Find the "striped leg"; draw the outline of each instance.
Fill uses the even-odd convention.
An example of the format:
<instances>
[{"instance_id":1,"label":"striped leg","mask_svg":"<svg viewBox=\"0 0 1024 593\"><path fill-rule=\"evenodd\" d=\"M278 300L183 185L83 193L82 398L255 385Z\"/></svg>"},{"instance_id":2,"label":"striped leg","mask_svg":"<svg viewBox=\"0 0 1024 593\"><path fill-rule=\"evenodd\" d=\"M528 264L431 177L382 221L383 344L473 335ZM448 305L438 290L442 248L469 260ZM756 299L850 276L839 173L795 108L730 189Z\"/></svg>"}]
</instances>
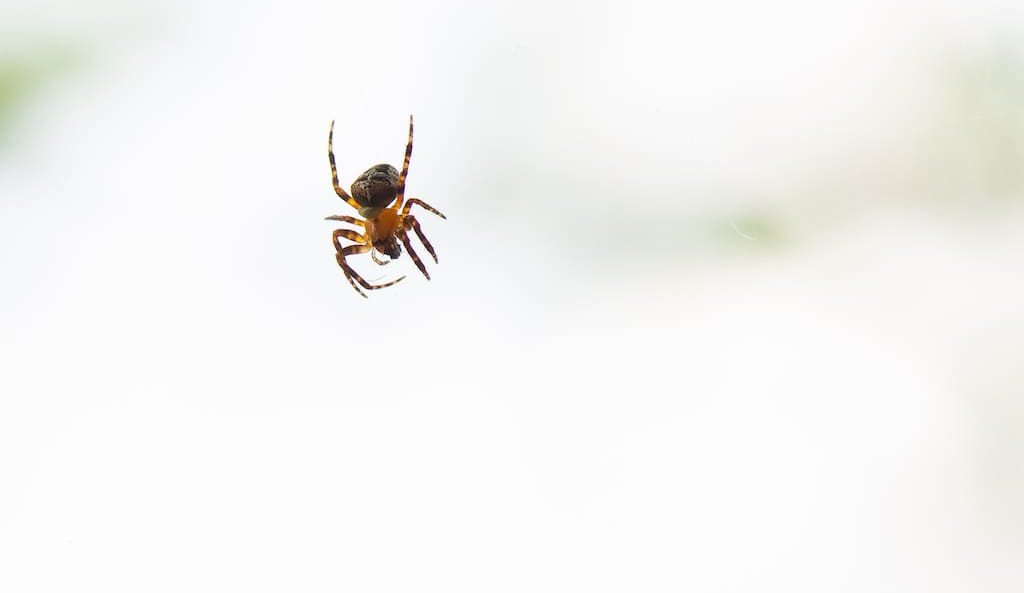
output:
<instances>
[{"instance_id":1,"label":"striped leg","mask_svg":"<svg viewBox=\"0 0 1024 593\"><path fill-rule=\"evenodd\" d=\"M332 220L344 222L352 224L358 226L365 226L365 221L356 218L351 216L341 215L333 215L325 218L325 220Z\"/></svg>"},{"instance_id":2,"label":"striped leg","mask_svg":"<svg viewBox=\"0 0 1024 593\"><path fill-rule=\"evenodd\" d=\"M354 282L351 275L355 273L344 261L344 259L341 255L344 249L340 244L339 237L343 237L356 242L357 246L361 246L366 240L364 236L351 230L345 229L337 229L332 234L333 243L336 249L338 262L344 272L346 277L354 289L365 298L366 297Z\"/></svg>"},{"instance_id":3,"label":"striped leg","mask_svg":"<svg viewBox=\"0 0 1024 593\"><path fill-rule=\"evenodd\" d=\"M397 198L394 207L396 210L402 206L404 198L405 185L412 153L413 141L413 118L410 114L409 125L409 131L406 151L405 152L403 165L398 182L397 191Z\"/></svg>"},{"instance_id":4,"label":"striped leg","mask_svg":"<svg viewBox=\"0 0 1024 593\"><path fill-rule=\"evenodd\" d=\"M353 279L353 275L358 276L358 274L344 263L344 258L340 252L336 254L336 258L346 278L357 293L364 298L368 298L366 294L361 290Z\"/></svg>"},{"instance_id":5,"label":"striped leg","mask_svg":"<svg viewBox=\"0 0 1024 593\"><path fill-rule=\"evenodd\" d=\"M428 204L416 198L411 198L406 203L402 211L403 216L407 215L413 205L419 205L430 212L446 220L446 216Z\"/></svg>"},{"instance_id":6,"label":"striped leg","mask_svg":"<svg viewBox=\"0 0 1024 593\"><path fill-rule=\"evenodd\" d=\"M433 258L436 264L439 261L432 246L423 233L419 223L412 215L409 215L404 218L406 229L411 228L416 234L421 242L426 248L428 252Z\"/></svg>"},{"instance_id":7,"label":"striped leg","mask_svg":"<svg viewBox=\"0 0 1024 593\"><path fill-rule=\"evenodd\" d=\"M375 249L371 249L370 254L371 254L371 258L376 264L381 266L386 265L390 263L390 259L384 260L380 259L377 255L377 251Z\"/></svg>"},{"instance_id":8,"label":"striped leg","mask_svg":"<svg viewBox=\"0 0 1024 593\"><path fill-rule=\"evenodd\" d=\"M343 249L339 241L339 236L350 240L358 244L363 244L367 242L366 237L354 231L347 229L338 229L332 232L333 243L336 249L339 253Z\"/></svg>"},{"instance_id":9,"label":"striped leg","mask_svg":"<svg viewBox=\"0 0 1024 593\"><path fill-rule=\"evenodd\" d=\"M419 269L428 281L430 280L430 276L418 255L414 250L408 235L403 229L399 233L406 250L413 260L418 269Z\"/></svg>"},{"instance_id":10,"label":"striped leg","mask_svg":"<svg viewBox=\"0 0 1024 593\"><path fill-rule=\"evenodd\" d=\"M348 203L349 205L358 210L360 207L358 203L340 186L336 169L335 158L333 152L333 133L334 121L332 120L329 133L329 158L332 175L332 182L337 195Z\"/></svg>"},{"instance_id":11,"label":"striped leg","mask_svg":"<svg viewBox=\"0 0 1024 593\"><path fill-rule=\"evenodd\" d=\"M403 280L405 276L400 277L395 280L382 284L372 285L364 279L353 269L346 263L346 256L364 253L371 250L371 246L362 244L348 246L336 253L336 259L353 288L363 297L367 299L367 295L360 290L357 284L367 290L374 290L391 286Z\"/></svg>"}]
</instances>

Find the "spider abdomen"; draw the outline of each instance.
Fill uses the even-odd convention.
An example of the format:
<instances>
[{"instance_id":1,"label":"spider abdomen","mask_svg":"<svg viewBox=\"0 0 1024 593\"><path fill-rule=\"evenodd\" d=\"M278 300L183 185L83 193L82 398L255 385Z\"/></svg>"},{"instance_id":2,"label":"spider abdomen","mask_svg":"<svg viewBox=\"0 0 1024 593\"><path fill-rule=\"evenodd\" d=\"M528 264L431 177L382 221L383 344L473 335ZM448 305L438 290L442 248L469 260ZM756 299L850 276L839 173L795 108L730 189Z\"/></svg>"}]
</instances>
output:
<instances>
[{"instance_id":1,"label":"spider abdomen","mask_svg":"<svg viewBox=\"0 0 1024 593\"><path fill-rule=\"evenodd\" d=\"M398 189L399 173L393 166L386 164L378 164L368 169L351 184L351 196L361 205L365 207L380 208L386 207L395 200Z\"/></svg>"}]
</instances>

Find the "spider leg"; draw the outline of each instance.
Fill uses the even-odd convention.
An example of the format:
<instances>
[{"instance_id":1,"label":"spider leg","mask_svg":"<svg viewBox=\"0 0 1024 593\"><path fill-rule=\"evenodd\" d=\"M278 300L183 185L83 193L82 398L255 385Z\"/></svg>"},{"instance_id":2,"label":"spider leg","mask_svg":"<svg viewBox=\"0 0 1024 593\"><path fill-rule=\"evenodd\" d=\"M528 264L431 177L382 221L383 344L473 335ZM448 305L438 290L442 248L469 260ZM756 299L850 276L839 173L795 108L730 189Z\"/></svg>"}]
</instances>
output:
<instances>
[{"instance_id":1,"label":"spider leg","mask_svg":"<svg viewBox=\"0 0 1024 593\"><path fill-rule=\"evenodd\" d=\"M413 260L418 269L419 269L428 281L430 280L430 276L418 255L414 250L408 235L404 230L400 230L399 235L406 250Z\"/></svg>"},{"instance_id":2,"label":"spider leg","mask_svg":"<svg viewBox=\"0 0 1024 593\"><path fill-rule=\"evenodd\" d=\"M409 125L409 132L402 170L399 177L397 188L397 196L394 208L397 209L402 206L404 198L405 185L412 153L413 141L413 118L410 114Z\"/></svg>"},{"instance_id":3,"label":"spider leg","mask_svg":"<svg viewBox=\"0 0 1024 593\"><path fill-rule=\"evenodd\" d=\"M339 237L343 237L359 244L366 243L366 237L363 235L348 229L336 229L332 234L333 243L337 251L341 252L343 249L339 241Z\"/></svg>"},{"instance_id":4,"label":"spider leg","mask_svg":"<svg viewBox=\"0 0 1024 593\"><path fill-rule=\"evenodd\" d=\"M340 186L336 169L335 158L333 152L333 133L334 121L332 120L329 133L329 158L331 169L333 186L336 193L339 197L346 201L349 205L358 210L361 206Z\"/></svg>"},{"instance_id":5,"label":"spider leg","mask_svg":"<svg viewBox=\"0 0 1024 593\"><path fill-rule=\"evenodd\" d=\"M336 258L340 267L341 267L346 278L357 293L364 298L368 298L366 294L358 287L352 276L356 273L344 262L344 258L340 252L337 252Z\"/></svg>"},{"instance_id":6,"label":"spider leg","mask_svg":"<svg viewBox=\"0 0 1024 593\"><path fill-rule=\"evenodd\" d=\"M345 247L336 253L336 259L353 288L362 296L367 299L366 294L360 290L357 284L367 290L374 290L391 286L403 280L406 276L402 276L392 281L382 284L371 284L364 279L353 269L347 264L346 257L350 255L365 253L373 248L369 245L365 244L357 244Z\"/></svg>"},{"instance_id":7,"label":"spider leg","mask_svg":"<svg viewBox=\"0 0 1024 593\"><path fill-rule=\"evenodd\" d=\"M446 216L442 213L423 201L415 198L411 198L406 203L401 212L403 216L407 215L413 205L419 205L430 212L446 220Z\"/></svg>"},{"instance_id":8,"label":"spider leg","mask_svg":"<svg viewBox=\"0 0 1024 593\"><path fill-rule=\"evenodd\" d=\"M414 216L410 215L404 218L406 229L411 228L416 234L436 263L438 262L437 256L431 244L425 236L418 221Z\"/></svg>"},{"instance_id":9,"label":"spider leg","mask_svg":"<svg viewBox=\"0 0 1024 593\"><path fill-rule=\"evenodd\" d=\"M342 215L333 215L325 218L325 220L332 220L350 223L354 225L361 226L365 226L365 221L350 216Z\"/></svg>"},{"instance_id":10,"label":"spider leg","mask_svg":"<svg viewBox=\"0 0 1024 593\"><path fill-rule=\"evenodd\" d=\"M390 263L390 259L386 260L381 260L383 259L378 258L377 253L375 249L371 249L370 254L371 254L371 258L376 264L381 266L386 265Z\"/></svg>"}]
</instances>

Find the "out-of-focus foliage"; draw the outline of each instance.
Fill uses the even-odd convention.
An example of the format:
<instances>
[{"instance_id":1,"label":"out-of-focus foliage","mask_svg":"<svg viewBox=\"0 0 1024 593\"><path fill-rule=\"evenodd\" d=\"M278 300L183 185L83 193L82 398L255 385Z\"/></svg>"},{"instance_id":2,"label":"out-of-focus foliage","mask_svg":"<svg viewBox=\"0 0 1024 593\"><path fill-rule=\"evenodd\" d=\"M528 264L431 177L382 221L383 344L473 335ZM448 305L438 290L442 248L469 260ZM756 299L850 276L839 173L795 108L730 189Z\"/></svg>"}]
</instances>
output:
<instances>
[{"instance_id":1,"label":"out-of-focus foliage","mask_svg":"<svg viewBox=\"0 0 1024 593\"><path fill-rule=\"evenodd\" d=\"M65 44L52 44L38 47L32 50L10 55L0 56L0 146L4 145L7 137L5 133L17 115L45 85L55 78L72 70L81 62L81 54Z\"/></svg>"},{"instance_id":2,"label":"out-of-focus foliage","mask_svg":"<svg viewBox=\"0 0 1024 593\"><path fill-rule=\"evenodd\" d=\"M956 147L957 153L952 160L960 163L959 170L965 176L960 181L966 185L963 189L990 198L1000 199L1024 197L1024 56L1018 47L999 47L987 54L971 59L952 60L949 73L958 117L953 132L956 142L947 142L946 146Z\"/></svg>"}]
</instances>

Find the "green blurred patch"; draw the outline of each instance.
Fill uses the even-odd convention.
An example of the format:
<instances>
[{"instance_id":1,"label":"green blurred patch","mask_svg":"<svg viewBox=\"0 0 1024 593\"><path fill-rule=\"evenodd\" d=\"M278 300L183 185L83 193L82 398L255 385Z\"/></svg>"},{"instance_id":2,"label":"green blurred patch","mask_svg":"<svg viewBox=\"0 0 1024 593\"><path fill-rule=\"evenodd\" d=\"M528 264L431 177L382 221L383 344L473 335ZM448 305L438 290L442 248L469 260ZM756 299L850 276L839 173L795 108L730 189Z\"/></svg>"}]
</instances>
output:
<instances>
[{"instance_id":1,"label":"green blurred patch","mask_svg":"<svg viewBox=\"0 0 1024 593\"><path fill-rule=\"evenodd\" d=\"M949 71L958 123L951 133L954 148L950 159L959 164L969 188L995 198L1024 198L1024 48L1017 42L999 44L990 52L967 59L951 60Z\"/></svg>"},{"instance_id":2,"label":"green blurred patch","mask_svg":"<svg viewBox=\"0 0 1024 593\"><path fill-rule=\"evenodd\" d=\"M65 44L56 44L17 54L0 56L0 143L6 139L6 135L1 133L7 130L17 115L46 84L58 77L72 70L82 62L80 51Z\"/></svg>"},{"instance_id":3,"label":"green blurred patch","mask_svg":"<svg viewBox=\"0 0 1024 593\"><path fill-rule=\"evenodd\" d=\"M718 242L743 248L758 249L768 249L782 247L790 243L791 234L780 216L775 216L765 212L746 212L734 215L724 220L717 220L712 226L714 235Z\"/></svg>"}]
</instances>

